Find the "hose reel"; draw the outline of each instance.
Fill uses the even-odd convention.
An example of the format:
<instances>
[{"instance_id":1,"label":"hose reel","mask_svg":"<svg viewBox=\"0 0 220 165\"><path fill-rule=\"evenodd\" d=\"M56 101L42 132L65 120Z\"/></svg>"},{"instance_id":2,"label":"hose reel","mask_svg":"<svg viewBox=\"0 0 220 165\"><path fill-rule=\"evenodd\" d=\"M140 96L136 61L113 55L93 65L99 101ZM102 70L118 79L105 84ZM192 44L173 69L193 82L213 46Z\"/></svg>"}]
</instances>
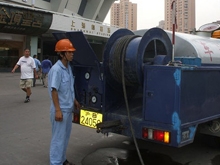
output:
<instances>
[{"instance_id":1,"label":"hose reel","mask_svg":"<svg viewBox=\"0 0 220 165\"><path fill-rule=\"evenodd\" d=\"M125 82L126 86L135 86L143 84L143 73L142 68L144 64L153 65L155 58L162 56L161 65L165 64L167 62L171 59L172 49L172 45L170 40L166 32L159 28L153 28L144 33L143 37L136 35L128 29L121 29L113 33L107 42L104 54L104 59L103 63L105 68L106 73L105 74L109 82L114 85L118 85L121 84L121 74L122 76L121 63L124 59L124 68Z\"/></svg>"}]
</instances>

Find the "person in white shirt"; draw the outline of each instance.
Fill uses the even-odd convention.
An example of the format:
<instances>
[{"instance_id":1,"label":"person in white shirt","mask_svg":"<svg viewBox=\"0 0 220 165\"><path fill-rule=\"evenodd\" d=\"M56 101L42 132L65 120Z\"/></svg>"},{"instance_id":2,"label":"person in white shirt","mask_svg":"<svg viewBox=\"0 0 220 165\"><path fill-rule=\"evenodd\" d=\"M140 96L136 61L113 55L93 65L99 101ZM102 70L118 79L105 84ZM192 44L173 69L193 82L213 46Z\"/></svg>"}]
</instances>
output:
<instances>
[{"instance_id":1,"label":"person in white shirt","mask_svg":"<svg viewBox=\"0 0 220 165\"><path fill-rule=\"evenodd\" d=\"M21 73L20 82L20 87L26 94L26 98L24 102L25 103L31 102L30 101L31 89L32 81L34 77L34 75L36 79L38 76L36 72L36 67L34 59L31 57L30 56L30 51L27 47L25 50L24 48L24 56L20 57L20 58L17 63L14 67L12 71L12 73L14 73L16 69L20 66Z\"/></svg>"}]
</instances>

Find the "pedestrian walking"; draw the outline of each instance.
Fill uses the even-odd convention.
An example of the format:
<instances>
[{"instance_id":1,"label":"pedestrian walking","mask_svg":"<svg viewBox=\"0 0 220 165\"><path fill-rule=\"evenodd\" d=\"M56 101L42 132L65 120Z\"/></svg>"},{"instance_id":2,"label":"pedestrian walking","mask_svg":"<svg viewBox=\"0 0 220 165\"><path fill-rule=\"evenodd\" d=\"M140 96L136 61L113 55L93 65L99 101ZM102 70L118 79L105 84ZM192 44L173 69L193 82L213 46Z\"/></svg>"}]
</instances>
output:
<instances>
[{"instance_id":1,"label":"pedestrian walking","mask_svg":"<svg viewBox=\"0 0 220 165\"><path fill-rule=\"evenodd\" d=\"M44 60L43 60L41 64L42 72L42 80L44 87L47 87L48 85L48 76L49 70L50 70L52 66L52 62L49 60L49 56L47 55L46 55Z\"/></svg>"},{"instance_id":2,"label":"pedestrian walking","mask_svg":"<svg viewBox=\"0 0 220 165\"><path fill-rule=\"evenodd\" d=\"M31 102L30 101L31 89L32 81L35 75L35 79L36 78L38 77L36 71L36 66L33 58L31 57L30 56L30 51L28 48L24 49L24 55L21 57L20 58L17 63L14 67L12 71L13 74L17 68L20 67L21 74L20 81L20 87L26 94L26 98L24 102L25 103Z\"/></svg>"},{"instance_id":3,"label":"pedestrian walking","mask_svg":"<svg viewBox=\"0 0 220 165\"><path fill-rule=\"evenodd\" d=\"M74 108L79 109L80 105L75 98L74 83L74 78L72 72L71 66L70 66L69 62L73 60L73 54L75 49L72 44L68 39L61 39L56 43L55 50L58 54L59 60L53 65L48 74L48 90L51 101L50 114L50 118L52 126L52 137L50 147L50 165L74 165L68 161L66 157L66 152L71 132L72 126L72 115Z\"/></svg>"},{"instance_id":4,"label":"pedestrian walking","mask_svg":"<svg viewBox=\"0 0 220 165\"><path fill-rule=\"evenodd\" d=\"M42 76L41 69L41 62L38 60L37 55L35 55L33 56L35 63L36 67L36 71L39 79L41 80L41 74ZM34 88L36 83L36 79L34 76L33 82L33 86Z\"/></svg>"}]
</instances>

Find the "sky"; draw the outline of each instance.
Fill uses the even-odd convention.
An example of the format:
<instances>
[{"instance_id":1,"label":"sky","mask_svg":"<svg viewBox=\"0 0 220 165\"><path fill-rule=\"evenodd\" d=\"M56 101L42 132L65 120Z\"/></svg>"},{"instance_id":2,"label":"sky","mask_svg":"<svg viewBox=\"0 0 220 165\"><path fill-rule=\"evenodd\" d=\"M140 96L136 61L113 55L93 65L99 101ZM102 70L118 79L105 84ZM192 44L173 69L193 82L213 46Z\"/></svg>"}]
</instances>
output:
<instances>
[{"instance_id":1,"label":"sky","mask_svg":"<svg viewBox=\"0 0 220 165\"><path fill-rule=\"evenodd\" d=\"M130 2L138 4L137 5L137 29L146 29L158 26L159 22L159 21L164 20L164 0L130 0ZM199 29L199 27L205 24L220 20L220 8L219 10L220 4L220 0L196 0L196 29ZM109 24L110 22L110 14L109 12L104 21L104 22Z\"/></svg>"}]
</instances>

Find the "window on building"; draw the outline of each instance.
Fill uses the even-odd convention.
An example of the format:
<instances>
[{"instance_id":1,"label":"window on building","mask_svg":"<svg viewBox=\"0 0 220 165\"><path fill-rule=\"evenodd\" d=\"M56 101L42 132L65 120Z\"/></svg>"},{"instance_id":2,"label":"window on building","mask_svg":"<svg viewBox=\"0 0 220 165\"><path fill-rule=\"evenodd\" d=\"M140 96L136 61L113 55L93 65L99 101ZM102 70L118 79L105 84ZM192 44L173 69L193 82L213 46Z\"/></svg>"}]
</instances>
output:
<instances>
[{"instance_id":1,"label":"window on building","mask_svg":"<svg viewBox=\"0 0 220 165\"><path fill-rule=\"evenodd\" d=\"M17 62L19 58L19 54L22 53L23 49L22 51L23 42L13 41L2 41L4 40L0 41L0 68L13 68L14 66Z\"/></svg>"}]
</instances>

